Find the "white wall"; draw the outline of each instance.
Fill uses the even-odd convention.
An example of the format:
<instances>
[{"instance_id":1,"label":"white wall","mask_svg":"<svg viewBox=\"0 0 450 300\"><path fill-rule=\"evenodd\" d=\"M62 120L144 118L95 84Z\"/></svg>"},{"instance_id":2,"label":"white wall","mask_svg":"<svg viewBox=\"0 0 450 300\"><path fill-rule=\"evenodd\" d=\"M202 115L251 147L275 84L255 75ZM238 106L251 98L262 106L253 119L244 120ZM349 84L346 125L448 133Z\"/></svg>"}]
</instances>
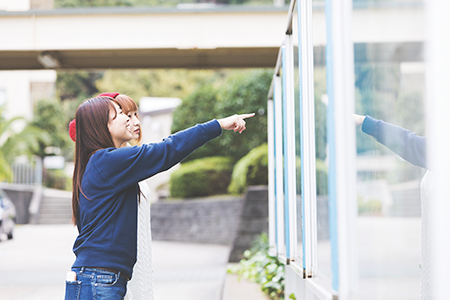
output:
<instances>
[{"instance_id":1,"label":"white wall","mask_svg":"<svg viewBox=\"0 0 450 300\"><path fill-rule=\"evenodd\" d=\"M11 11L23 11L30 10L30 0L0 0L0 10Z\"/></svg>"},{"instance_id":2,"label":"white wall","mask_svg":"<svg viewBox=\"0 0 450 300\"><path fill-rule=\"evenodd\" d=\"M37 71L0 71L0 101L5 101L6 105L6 117L9 119L18 116L23 117L29 120L33 117L33 102L40 99L32 99L32 88L31 90L32 83L44 83L53 84L56 80L56 71L52 70L39 70ZM15 130L19 130L21 128L14 128Z\"/></svg>"}]
</instances>

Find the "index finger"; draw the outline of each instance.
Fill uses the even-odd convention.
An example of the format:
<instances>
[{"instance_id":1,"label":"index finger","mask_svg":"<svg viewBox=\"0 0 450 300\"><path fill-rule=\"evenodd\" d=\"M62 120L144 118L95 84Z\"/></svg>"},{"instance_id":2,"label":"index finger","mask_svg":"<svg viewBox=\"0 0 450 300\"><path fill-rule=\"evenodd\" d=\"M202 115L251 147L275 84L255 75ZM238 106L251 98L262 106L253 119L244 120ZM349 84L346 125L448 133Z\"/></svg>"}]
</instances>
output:
<instances>
[{"instance_id":1,"label":"index finger","mask_svg":"<svg viewBox=\"0 0 450 300\"><path fill-rule=\"evenodd\" d=\"M256 114L254 113L250 113L252 114L242 114L238 116L241 117L243 119L252 117Z\"/></svg>"}]
</instances>

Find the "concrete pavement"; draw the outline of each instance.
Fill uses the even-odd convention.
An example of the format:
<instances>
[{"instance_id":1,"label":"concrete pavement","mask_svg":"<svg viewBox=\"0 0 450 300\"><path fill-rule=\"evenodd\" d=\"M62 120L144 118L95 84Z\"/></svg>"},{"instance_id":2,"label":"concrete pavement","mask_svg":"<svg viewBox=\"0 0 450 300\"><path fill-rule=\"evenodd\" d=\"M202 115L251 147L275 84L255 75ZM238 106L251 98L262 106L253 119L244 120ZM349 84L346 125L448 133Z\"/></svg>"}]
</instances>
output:
<instances>
[{"instance_id":1,"label":"concrete pavement","mask_svg":"<svg viewBox=\"0 0 450 300\"><path fill-rule=\"evenodd\" d=\"M71 250L77 231L73 225L17 225L14 240L0 242L0 300L59 300L64 298L65 276L74 260L74 255ZM228 246L154 241L153 246L154 285L155 300L170 300L174 299L193 300L267 300L258 285L244 281L238 282L235 275L226 275L227 260L230 250Z\"/></svg>"}]
</instances>

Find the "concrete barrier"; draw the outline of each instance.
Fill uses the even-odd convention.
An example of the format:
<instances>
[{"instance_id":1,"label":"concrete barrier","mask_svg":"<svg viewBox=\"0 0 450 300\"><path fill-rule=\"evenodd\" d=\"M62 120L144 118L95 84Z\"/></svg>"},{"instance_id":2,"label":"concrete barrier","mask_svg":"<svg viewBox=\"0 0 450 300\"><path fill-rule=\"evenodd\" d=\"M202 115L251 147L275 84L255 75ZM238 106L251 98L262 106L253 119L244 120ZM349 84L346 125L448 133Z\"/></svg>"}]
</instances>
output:
<instances>
[{"instance_id":1,"label":"concrete barrier","mask_svg":"<svg viewBox=\"0 0 450 300\"><path fill-rule=\"evenodd\" d=\"M242 200L238 198L216 198L209 198L175 201L160 201L151 205L151 216L152 236L154 240L188 242L227 245L231 244L235 236L239 222L239 215L242 205Z\"/></svg>"},{"instance_id":2,"label":"concrete barrier","mask_svg":"<svg viewBox=\"0 0 450 300\"><path fill-rule=\"evenodd\" d=\"M10 184L0 183L0 187L7 195L11 200L15 206L16 210L16 224L27 224L30 222L30 218L29 207L37 186L30 185L26 185Z\"/></svg>"},{"instance_id":3,"label":"concrete barrier","mask_svg":"<svg viewBox=\"0 0 450 300\"><path fill-rule=\"evenodd\" d=\"M151 208L151 215L152 235L154 240L229 245L231 246L230 257L230 262L236 262L241 258L244 251L250 248L252 243L256 236L268 230L268 201L267 186L249 187L243 199L226 197L221 199L217 197L177 201L162 201L154 203Z\"/></svg>"},{"instance_id":4,"label":"concrete barrier","mask_svg":"<svg viewBox=\"0 0 450 300\"><path fill-rule=\"evenodd\" d=\"M255 240L256 236L264 232L268 233L268 190L267 186L250 186L246 192L239 220L240 221L238 229L234 238L229 258L229 262L237 262L244 257L243 256L244 251L251 248L251 244Z\"/></svg>"}]
</instances>

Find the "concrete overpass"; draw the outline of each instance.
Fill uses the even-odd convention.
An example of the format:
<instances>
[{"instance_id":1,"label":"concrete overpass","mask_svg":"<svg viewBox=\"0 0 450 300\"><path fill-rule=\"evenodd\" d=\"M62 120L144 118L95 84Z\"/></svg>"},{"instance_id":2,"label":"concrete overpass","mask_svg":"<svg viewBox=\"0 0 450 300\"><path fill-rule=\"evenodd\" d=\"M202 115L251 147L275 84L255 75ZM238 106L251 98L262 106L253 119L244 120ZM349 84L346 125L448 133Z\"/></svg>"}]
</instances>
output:
<instances>
[{"instance_id":1,"label":"concrete overpass","mask_svg":"<svg viewBox=\"0 0 450 300\"><path fill-rule=\"evenodd\" d=\"M287 23L287 8L240 6L230 6L210 9L136 8L94 8L15 12L0 12L0 70L27 70L48 68L61 69L158 68L226 68L275 67L278 50L283 41ZM395 60L414 61L422 60L422 47L425 36L423 6L419 3L400 5L355 7L353 16L354 26L353 38L356 46L364 50L361 54L355 53L355 59L376 60ZM313 14L314 42L318 61L325 44L325 16L323 7L316 6Z\"/></svg>"}]
</instances>

